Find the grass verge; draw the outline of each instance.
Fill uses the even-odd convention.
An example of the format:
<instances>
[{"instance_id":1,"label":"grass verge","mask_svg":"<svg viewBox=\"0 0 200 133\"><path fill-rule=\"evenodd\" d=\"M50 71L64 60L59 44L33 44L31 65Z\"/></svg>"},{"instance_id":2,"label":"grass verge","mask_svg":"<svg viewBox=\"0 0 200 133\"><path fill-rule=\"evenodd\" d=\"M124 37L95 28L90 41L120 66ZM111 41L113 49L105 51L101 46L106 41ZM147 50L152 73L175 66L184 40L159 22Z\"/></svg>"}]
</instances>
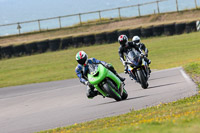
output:
<instances>
[{"instance_id":1,"label":"grass verge","mask_svg":"<svg viewBox=\"0 0 200 133\"><path fill-rule=\"evenodd\" d=\"M12 86L19 85L51 81L68 79L73 78L77 78L74 71L77 64L75 57L76 53L81 50L84 50L90 57L94 57L100 60L112 63L115 68L118 72L123 72L123 66L119 59L118 52L119 43L114 43L112 44L96 45L88 47L73 48L66 50L35 55L18 58L14 58L0 61L0 87ZM200 47L200 32L194 32L196 33L185 34L165 37L155 37L146 39L142 39L142 42L145 43L149 50L149 57L152 61L151 68L154 69L163 69L186 65L185 64L196 61L200 61L200 53L199 55Z\"/></svg>"},{"instance_id":2,"label":"grass verge","mask_svg":"<svg viewBox=\"0 0 200 133\"><path fill-rule=\"evenodd\" d=\"M198 86L200 89L200 61L198 62L194 62L187 65L185 67L186 72L189 73L189 74L193 80Z\"/></svg>"},{"instance_id":3,"label":"grass verge","mask_svg":"<svg viewBox=\"0 0 200 133\"><path fill-rule=\"evenodd\" d=\"M169 103L160 103L159 105L145 109L140 110L136 111L132 111L129 113L117 116L105 118L83 123L78 124L76 123L73 125L66 127L59 128L46 131L42 131L39 133L71 133L84 132L107 133L129 133L133 132L135 133L139 132L145 133L143 132L154 133L161 133L159 132L165 133L174 132L172 133L187 132L198 133L200 129L200 105L199 107L200 101L200 94L187 98ZM200 61L195 63L190 63L184 67L186 71L193 75L200 77ZM200 90L200 85L199 88Z\"/></svg>"}]
</instances>

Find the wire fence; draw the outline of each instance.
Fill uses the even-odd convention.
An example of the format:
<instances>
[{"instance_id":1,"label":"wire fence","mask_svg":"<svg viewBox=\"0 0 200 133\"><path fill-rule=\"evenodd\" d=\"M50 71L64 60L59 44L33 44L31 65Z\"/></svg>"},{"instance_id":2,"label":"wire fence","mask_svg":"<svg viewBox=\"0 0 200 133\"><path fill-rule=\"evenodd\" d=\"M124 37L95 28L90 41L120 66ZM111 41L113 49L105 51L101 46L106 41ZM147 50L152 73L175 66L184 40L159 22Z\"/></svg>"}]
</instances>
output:
<instances>
[{"instance_id":1,"label":"wire fence","mask_svg":"<svg viewBox=\"0 0 200 133\"><path fill-rule=\"evenodd\" d=\"M102 23L105 19L106 17L106 20L111 20L115 19L122 20L123 18L130 17L140 16L152 14L156 14L173 11L177 11L185 10L187 6L183 6L181 2L180 1L182 0L158 0L160 1L156 1L135 5L133 5L115 8L103 10L88 12L76 14L61 16L49 18L34 20L15 23L0 25L0 36L12 35L25 33L32 32L49 30L54 29L63 28L75 25L75 24L80 26L84 24L84 22L95 20L100 23ZM198 1L196 0L190 0L190 4L194 3L193 4L190 8L198 8ZM171 4L171 8L166 10L166 8L161 8L163 7L167 5L167 4Z\"/></svg>"}]
</instances>

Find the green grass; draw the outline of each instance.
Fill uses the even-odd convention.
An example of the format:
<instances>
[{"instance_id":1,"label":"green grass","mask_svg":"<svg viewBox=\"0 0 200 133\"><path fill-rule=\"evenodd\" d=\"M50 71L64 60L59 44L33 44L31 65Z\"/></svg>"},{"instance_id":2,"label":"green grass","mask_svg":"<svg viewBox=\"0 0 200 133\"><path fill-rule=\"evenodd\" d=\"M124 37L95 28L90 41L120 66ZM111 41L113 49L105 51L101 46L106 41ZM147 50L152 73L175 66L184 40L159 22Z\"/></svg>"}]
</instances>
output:
<instances>
[{"instance_id":1,"label":"green grass","mask_svg":"<svg viewBox=\"0 0 200 133\"><path fill-rule=\"evenodd\" d=\"M188 72L190 76L191 76L194 81L194 83L195 81L200 89L200 61L198 62L194 62L187 65L185 67L186 72Z\"/></svg>"},{"instance_id":2,"label":"green grass","mask_svg":"<svg viewBox=\"0 0 200 133\"><path fill-rule=\"evenodd\" d=\"M185 70L190 74L195 75L200 75L200 60L199 62L195 62L188 64L185 66Z\"/></svg>"},{"instance_id":3,"label":"green grass","mask_svg":"<svg viewBox=\"0 0 200 133\"><path fill-rule=\"evenodd\" d=\"M72 78L76 78L75 71L74 71L77 64L75 57L76 53L81 50L84 50L90 57L94 57L100 60L112 63L118 72L123 72L123 68L122 64L119 59L118 52L119 43L114 43L112 44L96 45L88 47L76 48L78 49L73 48L66 50L56 52L52 52L30 56L23 57L19 58L14 58L6 60L0 60L0 87L12 86L25 84L42 82L68 79ZM188 63L196 61L200 61L200 37L200 31L195 33L187 34L172 36L155 37L147 39L142 39L142 43L143 41L149 49L149 57L152 61L151 68L154 69L163 69L175 67L182 66Z\"/></svg>"},{"instance_id":4,"label":"green grass","mask_svg":"<svg viewBox=\"0 0 200 133\"><path fill-rule=\"evenodd\" d=\"M112 117L109 117L88 122L78 124L76 123L73 125L65 127L61 127L59 128L46 131L42 131L39 133L76 133L81 132L110 133L142 133L168 133L172 132L173 133L199 133L200 129L200 105L199 107L200 101L200 94L187 98L169 103L160 103L159 105L145 109L134 111L134 110L126 114L121 115ZM200 79L200 62L193 62L195 63L190 63L184 66L185 70L192 75L197 75Z\"/></svg>"}]
</instances>

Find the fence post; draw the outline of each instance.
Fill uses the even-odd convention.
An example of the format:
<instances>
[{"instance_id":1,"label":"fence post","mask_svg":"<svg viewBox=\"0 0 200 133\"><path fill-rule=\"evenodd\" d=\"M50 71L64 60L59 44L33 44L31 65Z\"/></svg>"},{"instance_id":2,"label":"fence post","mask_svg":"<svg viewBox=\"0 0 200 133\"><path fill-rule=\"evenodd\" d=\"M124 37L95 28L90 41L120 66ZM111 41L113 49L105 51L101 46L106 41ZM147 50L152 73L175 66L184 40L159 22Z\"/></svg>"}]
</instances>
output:
<instances>
[{"instance_id":1,"label":"fence post","mask_svg":"<svg viewBox=\"0 0 200 133\"><path fill-rule=\"evenodd\" d=\"M120 8L118 8L119 18L121 21L121 17Z\"/></svg>"},{"instance_id":2,"label":"fence post","mask_svg":"<svg viewBox=\"0 0 200 133\"><path fill-rule=\"evenodd\" d=\"M195 4L196 10L198 8L197 1L195 0Z\"/></svg>"},{"instance_id":3,"label":"fence post","mask_svg":"<svg viewBox=\"0 0 200 133\"><path fill-rule=\"evenodd\" d=\"M101 11L99 11L99 19L101 23Z\"/></svg>"},{"instance_id":4,"label":"fence post","mask_svg":"<svg viewBox=\"0 0 200 133\"><path fill-rule=\"evenodd\" d=\"M38 20L38 23L39 31L41 31L40 20Z\"/></svg>"},{"instance_id":5,"label":"fence post","mask_svg":"<svg viewBox=\"0 0 200 133\"><path fill-rule=\"evenodd\" d=\"M140 11L140 4L138 4L138 12L139 16L141 16Z\"/></svg>"},{"instance_id":6,"label":"fence post","mask_svg":"<svg viewBox=\"0 0 200 133\"><path fill-rule=\"evenodd\" d=\"M21 34L21 30L20 32L21 28L20 24L19 22L17 27L19 34Z\"/></svg>"},{"instance_id":7,"label":"fence post","mask_svg":"<svg viewBox=\"0 0 200 133\"><path fill-rule=\"evenodd\" d=\"M61 21L61 17L59 15L58 20L59 18L59 27L62 28Z\"/></svg>"},{"instance_id":8,"label":"fence post","mask_svg":"<svg viewBox=\"0 0 200 133\"><path fill-rule=\"evenodd\" d=\"M79 17L80 25L82 25L81 16L80 12L79 14Z\"/></svg>"},{"instance_id":9,"label":"fence post","mask_svg":"<svg viewBox=\"0 0 200 133\"><path fill-rule=\"evenodd\" d=\"M179 11L178 6L178 0L176 0L176 5L177 13Z\"/></svg>"},{"instance_id":10,"label":"fence post","mask_svg":"<svg viewBox=\"0 0 200 133\"><path fill-rule=\"evenodd\" d=\"M157 5L158 15L160 12L159 5L159 1L157 1Z\"/></svg>"}]
</instances>

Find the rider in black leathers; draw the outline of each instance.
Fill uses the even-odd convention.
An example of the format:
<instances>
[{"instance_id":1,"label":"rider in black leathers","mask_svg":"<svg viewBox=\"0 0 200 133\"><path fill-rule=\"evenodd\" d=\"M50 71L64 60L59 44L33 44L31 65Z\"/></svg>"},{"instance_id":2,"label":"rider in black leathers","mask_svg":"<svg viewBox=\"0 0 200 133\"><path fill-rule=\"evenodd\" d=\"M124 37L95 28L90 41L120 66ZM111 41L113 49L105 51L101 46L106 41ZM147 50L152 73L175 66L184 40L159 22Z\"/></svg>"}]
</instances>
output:
<instances>
[{"instance_id":1,"label":"rider in black leathers","mask_svg":"<svg viewBox=\"0 0 200 133\"><path fill-rule=\"evenodd\" d=\"M128 37L125 35L120 35L118 39L118 41L120 44L120 46L118 51L120 58L120 59L122 62L124 66L124 72L127 73L128 73L128 67L126 63L125 64L125 60L124 56L126 56L126 55L130 50L131 52L133 48L137 50L140 54L143 54L141 48L134 42L133 41L131 42L128 41ZM144 56L144 60L149 64L150 64L150 60Z\"/></svg>"},{"instance_id":2,"label":"rider in black leathers","mask_svg":"<svg viewBox=\"0 0 200 133\"><path fill-rule=\"evenodd\" d=\"M140 42L140 37L139 36L135 36L132 38L132 42L136 44L140 49L144 51L146 57L148 57L148 52L149 52L146 46L145 45L145 44ZM150 61L150 60L149 59L149 61ZM150 62L149 63L150 65Z\"/></svg>"},{"instance_id":3,"label":"rider in black leathers","mask_svg":"<svg viewBox=\"0 0 200 133\"><path fill-rule=\"evenodd\" d=\"M149 65L150 63L151 65L151 60L150 60L146 57L148 57L148 52L149 52L147 48L144 43L142 43L139 36L135 36L132 38L132 42L136 44L139 48L139 49L144 51L145 55L144 53L145 57L145 60L148 64L150 74L151 72Z\"/></svg>"}]
</instances>

